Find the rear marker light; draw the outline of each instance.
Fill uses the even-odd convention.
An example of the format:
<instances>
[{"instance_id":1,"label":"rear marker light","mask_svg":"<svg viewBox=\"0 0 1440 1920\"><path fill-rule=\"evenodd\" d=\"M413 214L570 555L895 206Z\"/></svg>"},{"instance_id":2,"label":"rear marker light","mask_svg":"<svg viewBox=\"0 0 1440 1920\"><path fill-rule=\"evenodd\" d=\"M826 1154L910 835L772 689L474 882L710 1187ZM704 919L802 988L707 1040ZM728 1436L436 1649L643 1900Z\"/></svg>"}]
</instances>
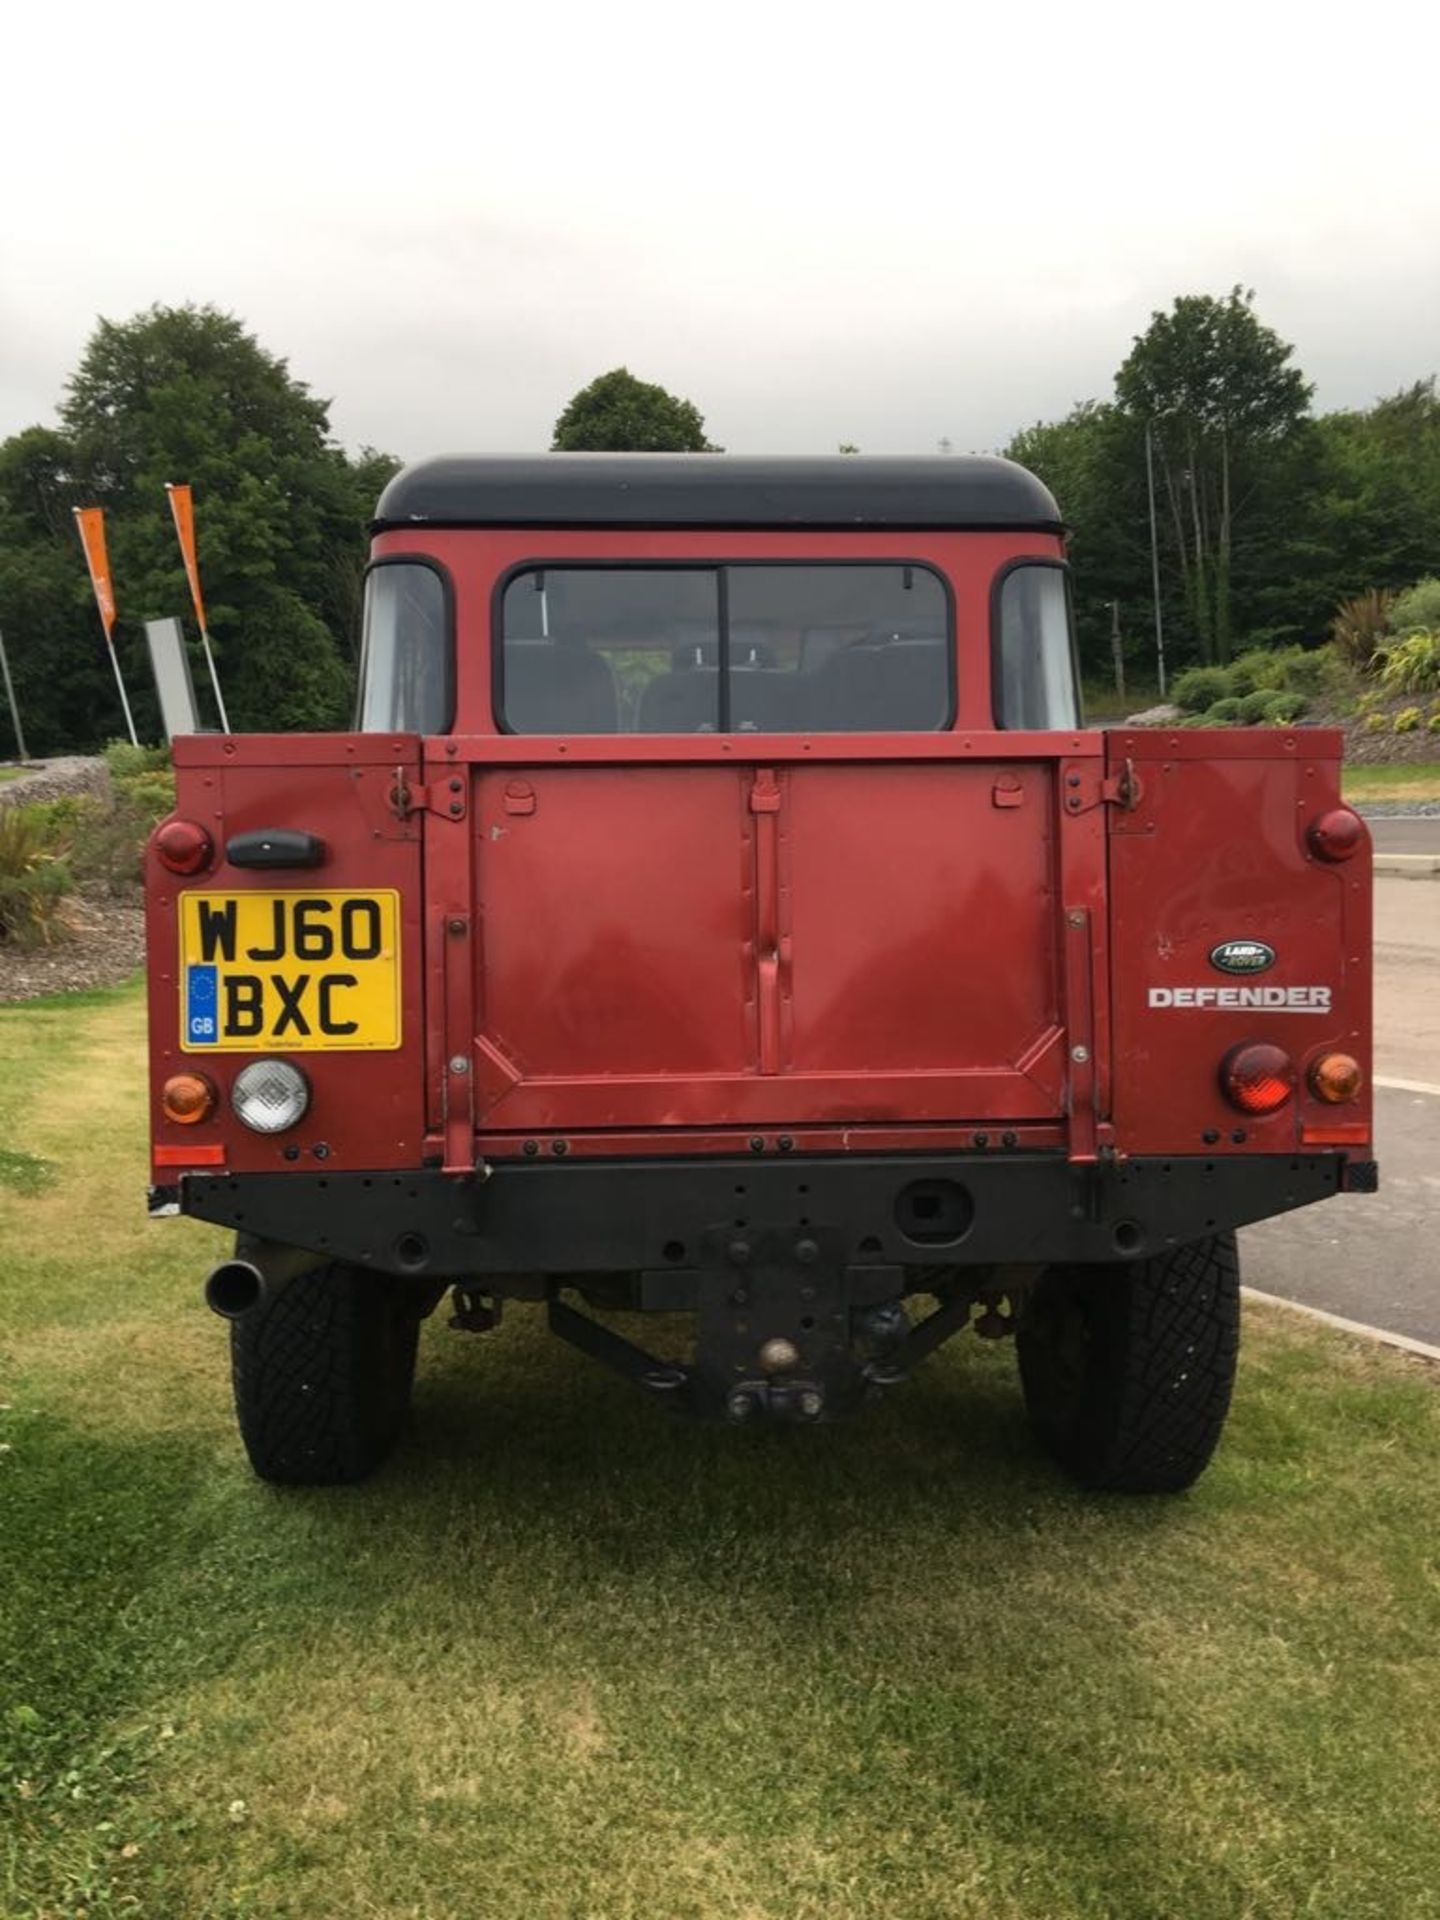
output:
<instances>
[{"instance_id":1,"label":"rear marker light","mask_svg":"<svg viewBox=\"0 0 1440 1920\"><path fill-rule=\"evenodd\" d=\"M162 1090L162 1110L166 1120L179 1125L195 1125L209 1118L217 1106L216 1090L209 1080L200 1074L183 1073L167 1079Z\"/></svg>"},{"instance_id":2,"label":"rear marker light","mask_svg":"<svg viewBox=\"0 0 1440 1920\"><path fill-rule=\"evenodd\" d=\"M1324 1055L1313 1062L1308 1071L1309 1087L1317 1099L1333 1104L1347 1103L1357 1098L1363 1086L1363 1074L1359 1063L1353 1057L1338 1052Z\"/></svg>"},{"instance_id":3,"label":"rear marker light","mask_svg":"<svg viewBox=\"0 0 1440 1920\"><path fill-rule=\"evenodd\" d=\"M249 1128L262 1134L275 1134L295 1126L304 1118L311 1100L308 1080L299 1069L284 1060L261 1060L246 1066L237 1076L232 1089L232 1103L236 1116Z\"/></svg>"},{"instance_id":4,"label":"rear marker light","mask_svg":"<svg viewBox=\"0 0 1440 1920\"><path fill-rule=\"evenodd\" d=\"M206 829L193 821L173 819L160 826L155 832L153 844L156 855L163 866L177 875L194 875L209 867L213 860L213 843Z\"/></svg>"},{"instance_id":5,"label":"rear marker light","mask_svg":"<svg viewBox=\"0 0 1440 1920\"><path fill-rule=\"evenodd\" d=\"M1321 815L1310 825L1307 838L1311 850L1317 857L1330 862L1343 862L1351 859L1364 843L1365 831L1363 820L1349 808L1339 807Z\"/></svg>"},{"instance_id":6,"label":"rear marker light","mask_svg":"<svg viewBox=\"0 0 1440 1920\"><path fill-rule=\"evenodd\" d=\"M1238 1109L1246 1114L1261 1115L1276 1112L1291 1100L1295 1085L1295 1069L1289 1055L1280 1047L1270 1043L1245 1043L1231 1050L1220 1064L1220 1086L1227 1099Z\"/></svg>"}]
</instances>

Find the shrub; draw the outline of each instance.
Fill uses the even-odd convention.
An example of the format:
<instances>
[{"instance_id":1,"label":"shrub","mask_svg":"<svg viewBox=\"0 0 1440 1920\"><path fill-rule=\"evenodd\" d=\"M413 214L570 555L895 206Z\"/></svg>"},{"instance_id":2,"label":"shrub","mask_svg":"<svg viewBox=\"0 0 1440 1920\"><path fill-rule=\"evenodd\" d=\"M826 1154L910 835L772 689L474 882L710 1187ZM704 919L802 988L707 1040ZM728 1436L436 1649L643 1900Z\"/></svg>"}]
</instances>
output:
<instances>
[{"instance_id":1,"label":"shrub","mask_svg":"<svg viewBox=\"0 0 1440 1920\"><path fill-rule=\"evenodd\" d=\"M119 795L126 800L153 825L175 809L175 775L167 769L143 772L119 783Z\"/></svg>"},{"instance_id":2,"label":"shrub","mask_svg":"<svg viewBox=\"0 0 1440 1920\"><path fill-rule=\"evenodd\" d=\"M1423 717L1421 711L1417 706L1409 706L1397 712L1393 721L1393 731L1398 734L1417 730Z\"/></svg>"},{"instance_id":3,"label":"shrub","mask_svg":"<svg viewBox=\"0 0 1440 1920\"><path fill-rule=\"evenodd\" d=\"M1260 689L1243 697L1238 703L1238 718L1242 724L1249 725L1260 723L1267 718L1270 702L1279 696L1271 689Z\"/></svg>"},{"instance_id":4,"label":"shrub","mask_svg":"<svg viewBox=\"0 0 1440 1920\"><path fill-rule=\"evenodd\" d=\"M1380 676L1382 686L1393 693L1440 693L1440 630L1432 631L1417 630L1384 648Z\"/></svg>"},{"instance_id":5,"label":"shrub","mask_svg":"<svg viewBox=\"0 0 1440 1920\"><path fill-rule=\"evenodd\" d=\"M1341 603L1333 616L1330 631L1331 642L1342 659L1353 668L1367 668L1387 633L1392 597L1386 590L1372 589Z\"/></svg>"},{"instance_id":6,"label":"shrub","mask_svg":"<svg viewBox=\"0 0 1440 1920\"><path fill-rule=\"evenodd\" d=\"M1436 712L1431 715L1427 721L1427 730L1433 733L1440 733L1440 712Z\"/></svg>"},{"instance_id":7,"label":"shrub","mask_svg":"<svg viewBox=\"0 0 1440 1920\"><path fill-rule=\"evenodd\" d=\"M1200 666L1189 669L1177 678L1171 689L1171 698L1185 713L1204 714L1218 702L1232 693L1229 671L1221 667Z\"/></svg>"},{"instance_id":8,"label":"shrub","mask_svg":"<svg viewBox=\"0 0 1440 1920\"><path fill-rule=\"evenodd\" d=\"M1233 696L1218 699L1206 712L1203 717L1203 724L1211 726L1227 726L1239 724L1242 702Z\"/></svg>"},{"instance_id":9,"label":"shrub","mask_svg":"<svg viewBox=\"0 0 1440 1920\"><path fill-rule=\"evenodd\" d=\"M104 758L114 780L118 783L149 772L169 769L171 765L171 754L168 746L134 746L129 741L115 740L108 743L103 750Z\"/></svg>"},{"instance_id":10,"label":"shrub","mask_svg":"<svg viewBox=\"0 0 1440 1920\"><path fill-rule=\"evenodd\" d=\"M1283 685L1286 657L1284 653L1253 648L1239 656L1229 667L1230 692L1242 698L1261 690L1277 690Z\"/></svg>"},{"instance_id":11,"label":"shrub","mask_svg":"<svg viewBox=\"0 0 1440 1920\"><path fill-rule=\"evenodd\" d=\"M1388 731L1390 723L1388 717L1385 713L1371 711L1364 716L1361 726L1362 731L1372 733L1383 731Z\"/></svg>"},{"instance_id":12,"label":"shrub","mask_svg":"<svg viewBox=\"0 0 1440 1920\"><path fill-rule=\"evenodd\" d=\"M1286 692L1297 693L1313 698L1327 692L1338 691L1350 683L1349 671L1331 646L1308 648L1296 645L1280 650L1273 656L1276 672L1272 685Z\"/></svg>"},{"instance_id":13,"label":"shrub","mask_svg":"<svg viewBox=\"0 0 1440 1920\"><path fill-rule=\"evenodd\" d=\"M1279 725L1290 725L1299 720L1305 712L1308 704L1304 693L1292 691L1281 691L1270 694L1262 718L1264 724Z\"/></svg>"},{"instance_id":14,"label":"shrub","mask_svg":"<svg viewBox=\"0 0 1440 1920\"><path fill-rule=\"evenodd\" d=\"M1389 616L1389 629L1392 634L1403 636L1417 629L1433 632L1440 629L1440 576L1426 576L1393 598Z\"/></svg>"},{"instance_id":15,"label":"shrub","mask_svg":"<svg viewBox=\"0 0 1440 1920\"><path fill-rule=\"evenodd\" d=\"M48 824L29 809L10 807L0 810L0 941L21 945L40 940L50 943L54 936L62 900L73 888L70 870Z\"/></svg>"}]
</instances>

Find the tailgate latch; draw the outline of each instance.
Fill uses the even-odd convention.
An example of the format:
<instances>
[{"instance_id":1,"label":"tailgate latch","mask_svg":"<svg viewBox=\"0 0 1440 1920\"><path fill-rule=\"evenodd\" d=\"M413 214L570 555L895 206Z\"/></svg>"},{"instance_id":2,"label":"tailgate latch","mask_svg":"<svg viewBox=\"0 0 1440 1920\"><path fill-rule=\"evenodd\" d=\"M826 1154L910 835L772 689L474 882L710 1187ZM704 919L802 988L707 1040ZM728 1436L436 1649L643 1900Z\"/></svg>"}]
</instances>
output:
<instances>
[{"instance_id":1,"label":"tailgate latch","mask_svg":"<svg viewBox=\"0 0 1440 1920\"><path fill-rule=\"evenodd\" d=\"M1117 806L1126 811L1134 811L1143 797L1143 786L1135 770L1133 759L1127 757L1120 772L1102 781L1100 791L1102 803Z\"/></svg>"}]
</instances>

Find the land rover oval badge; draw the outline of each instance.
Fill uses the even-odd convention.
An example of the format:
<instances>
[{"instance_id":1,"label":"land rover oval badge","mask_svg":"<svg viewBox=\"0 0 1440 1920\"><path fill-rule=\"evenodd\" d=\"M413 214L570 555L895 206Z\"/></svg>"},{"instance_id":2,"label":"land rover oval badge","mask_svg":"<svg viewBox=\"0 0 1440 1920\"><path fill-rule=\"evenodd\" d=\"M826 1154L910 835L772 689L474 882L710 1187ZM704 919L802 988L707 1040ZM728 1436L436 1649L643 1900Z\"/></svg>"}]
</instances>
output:
<instances>
[{"instance_id":1,"label":"land rover oval badge","mask_svg":"<svg viewBox=\"0 0 1440 1920\"><path fill-rule=\"evenodd\" d=\"M1234 975L1251 975L1267 971L1276 962L1276 954L1273 948L1261 941L1249 939L1232 939L1221 942L1212 949L1209 956L1210 962L1216 969Z\"/></svg>"}]
</instances>

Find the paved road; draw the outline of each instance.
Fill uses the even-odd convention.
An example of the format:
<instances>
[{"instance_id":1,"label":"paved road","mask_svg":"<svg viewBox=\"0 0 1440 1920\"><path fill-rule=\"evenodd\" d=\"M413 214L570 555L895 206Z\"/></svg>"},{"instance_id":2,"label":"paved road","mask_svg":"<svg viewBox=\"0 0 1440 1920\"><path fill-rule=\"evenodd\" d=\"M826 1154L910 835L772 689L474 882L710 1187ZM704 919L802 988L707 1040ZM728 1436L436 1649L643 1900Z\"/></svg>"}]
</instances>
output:
<instances>
[{"instance_id":1,"label":"paved road","mask_svg":"<svg viewBox=\"0 0 1440 1920\"><path fill-rule=\"evenodd\" d=\"M1376 877L1376 1072L1377 1148L1381 1166L1381 1192L1376 1196L1348 1195L1246 1229L1241 1237L1246 1282L1262 1290L1440 1346L1440 1262L1435 1231L1440 1222L1440 883Z\"/></svg>"},{"instance_id":2,"label":"paved road","mask_svg":"<svg viewBox=\"0 0 1440 1920\"><path fill-rule=\"evenodd\" d=\"M1440 854L1440 816L1397 817L1369 818L1368 823L1376 852Z\"/></svg>"}]
</instances>

